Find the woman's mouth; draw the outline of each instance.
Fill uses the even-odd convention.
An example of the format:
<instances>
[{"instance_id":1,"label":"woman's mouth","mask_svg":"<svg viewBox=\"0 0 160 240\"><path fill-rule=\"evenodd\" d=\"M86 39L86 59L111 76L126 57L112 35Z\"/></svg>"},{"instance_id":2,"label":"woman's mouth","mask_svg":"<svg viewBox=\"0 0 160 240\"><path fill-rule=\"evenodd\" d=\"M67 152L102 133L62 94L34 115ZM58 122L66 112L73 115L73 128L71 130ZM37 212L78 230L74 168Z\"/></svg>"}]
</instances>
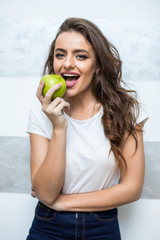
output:
<instances>
[{"instance_id":1,"label":"woman's mouth","mask_svg":"<svg viewBox=\"0 0 160 240\"><path fill-rule=\"evenodd\" d=\"M62 73L62 77L64 78L66 82L66 86L68 87L72 87L77 83L80 76L79 74L75 73Z\"/></svg>"}]
</instances>

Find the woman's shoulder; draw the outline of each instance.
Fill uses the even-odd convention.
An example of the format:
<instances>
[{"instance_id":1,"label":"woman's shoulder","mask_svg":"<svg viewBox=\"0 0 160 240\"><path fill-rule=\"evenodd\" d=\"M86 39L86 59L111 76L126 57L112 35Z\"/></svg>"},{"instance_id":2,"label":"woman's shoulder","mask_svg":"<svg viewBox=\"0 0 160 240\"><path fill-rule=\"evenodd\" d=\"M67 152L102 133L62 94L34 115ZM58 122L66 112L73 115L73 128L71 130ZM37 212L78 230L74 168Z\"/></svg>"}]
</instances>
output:
<instances>
[{"instance_id":1,"label":"woman's shoulder","mask_svg":"<svg viewBox=\"0 0 160 240\"><path fill-rule=\"evenodd\" d=\"M39 117L37 116L41 117L40 116L43 117L44 117L44 113L43 113L41 104L39 103L34 104L31 108L30 111L29 115L30 114L32 117Z\"/></svg>"},{"instance_id":2,"label":"woman's shoulder","mask_svg":"<svg viewBox=\"0 0 160 240\"><path fill-rule=\"evenodd\" d=\"M50 121L43 111L42 112L42 108L41 104L35 104L35 105L31 107L29 114L28 121L28 128L27 132L30 133L34 133L45 137L49 139L50 139L52 131L52 125Z\"/></svg>"}]
</instances>

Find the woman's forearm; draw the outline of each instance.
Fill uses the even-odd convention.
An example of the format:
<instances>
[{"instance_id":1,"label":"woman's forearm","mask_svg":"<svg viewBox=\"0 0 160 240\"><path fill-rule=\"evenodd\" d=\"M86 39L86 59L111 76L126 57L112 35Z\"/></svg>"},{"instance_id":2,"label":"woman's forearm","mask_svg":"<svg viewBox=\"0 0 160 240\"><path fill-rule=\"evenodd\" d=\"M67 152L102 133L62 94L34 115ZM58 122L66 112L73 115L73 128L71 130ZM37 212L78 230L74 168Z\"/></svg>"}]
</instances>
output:
<instances>
[{"instance_id":1,"label":"woman's forearm","mask_svg":"<svg viewBox=\"0 0 160 240\"><path fill-rule=\"evenodd\" d=\"M60 194L56 201L51 205L49 206L52 208L59 211L84 211L88 212L97 211L102 211L107 210L135 201L140 197L140 193L135 189L133 189L129 186L124 185L126 184L119 184L117 185L100 191L90 192L91 193L74 194L66 195Z\"/></svg>"},{"instance_id":2,"label":"woman's forearm","mask_svg":"<svg viewBox=\"0 0 160 240\"><path fill-rule=\"evenodd\" d=\"M64 182L65 171L66 153L66 129L64 130L59 130L53 131L51 139L49 144L48 151L46 155L45 159L35 175L32 182L32 185L38 199L44 203L49 204L53 203L57 197L60 192Z\"/></svg>"}]
</instances>

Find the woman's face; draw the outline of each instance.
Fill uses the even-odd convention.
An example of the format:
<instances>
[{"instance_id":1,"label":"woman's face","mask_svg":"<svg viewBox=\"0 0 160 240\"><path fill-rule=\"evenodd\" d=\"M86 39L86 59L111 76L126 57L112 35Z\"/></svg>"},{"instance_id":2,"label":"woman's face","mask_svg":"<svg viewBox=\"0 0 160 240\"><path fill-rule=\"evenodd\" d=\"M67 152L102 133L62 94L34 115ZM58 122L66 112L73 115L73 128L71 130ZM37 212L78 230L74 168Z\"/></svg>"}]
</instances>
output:
<instances>
[{"instance_id":1,"label":"woman's face","mask_svg":"<svg viewBox=\"0 0 160 240\"><path fill-rule=\"evenodd\" d=\"M55 74L63 77L66 81L67 88L66 95L69 97L73 97L79 94L84 93L91 92L91 84L93 76L96 71L96 60L95 53L90 43L85 39L83 35L77 32L71 31L67 31L69 32L64 32L59 35L55 43L54 58L54 62L53 66Z\"/></svg>"}]
</instances>

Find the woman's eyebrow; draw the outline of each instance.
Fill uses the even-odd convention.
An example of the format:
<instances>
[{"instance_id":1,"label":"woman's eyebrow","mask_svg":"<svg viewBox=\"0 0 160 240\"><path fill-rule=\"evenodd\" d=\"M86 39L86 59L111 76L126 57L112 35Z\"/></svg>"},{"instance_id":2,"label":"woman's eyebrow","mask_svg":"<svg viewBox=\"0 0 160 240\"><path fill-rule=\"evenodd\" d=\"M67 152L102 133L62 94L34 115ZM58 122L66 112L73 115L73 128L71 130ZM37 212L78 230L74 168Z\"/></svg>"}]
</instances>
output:
<instances>
[{"instance_id":1,"label":"woman's eyebrow","mask_svg":"<svg viewBox=\"0 0 160 240\"><path fill-rule=\"evenodd\" d=\"M58 48L54 50L57 51L65 52L67 51L61 48Z\"/></svg>"},{"instance_id":2,"label":"woman's eyebrow","mask_svg":"<svg viewBox=\"0 0 160 240\"><path fill-rule=\"evenodd\" d=\"M82 52L89 54L89 52L84 49L77 49L73 50L73 53L77 53ZM55 48L55 51L68 52L66 50L61 48L57 48L56 50Z\"/></svg>"},{"instance_id":3,"label":"woman's eyebrow","mask_svg":"<svg viewBox=\"0 0 160 240\"><path fill-rule=\"evenodd\" d=\"M89 52L83 49L77 49L72 52L76 53L83 52L89 54Z\"/></svg>"}]
</instances>

